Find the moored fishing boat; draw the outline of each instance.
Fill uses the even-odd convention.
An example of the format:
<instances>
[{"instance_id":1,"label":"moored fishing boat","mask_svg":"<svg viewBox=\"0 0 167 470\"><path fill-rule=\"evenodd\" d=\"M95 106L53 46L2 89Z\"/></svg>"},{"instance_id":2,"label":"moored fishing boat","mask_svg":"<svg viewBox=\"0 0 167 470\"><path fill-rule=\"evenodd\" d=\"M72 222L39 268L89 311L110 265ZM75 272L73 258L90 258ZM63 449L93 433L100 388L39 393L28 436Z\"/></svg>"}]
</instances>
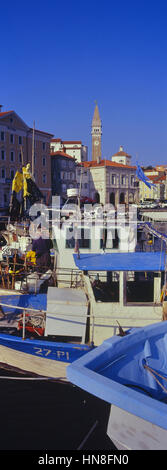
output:
<instances>
[{"instance_id":1,"label":"moored fishing boat","mask_svg":"<svg viewBox=\"0 0 167 470\"><path fill-rule=\"evenodd\" d=\"M103 344L82 358L76 361L67 368L67 377L74 384L94 395L111 404L111 409L108 424L107 434L118 449L146 450L144 449L157 450L167 450L167 417L166 417L167 405L167 322L162 322L142 328L137 328L130 330L123 336L115 336L103 342Z\"/></svg>"},{"instance_id":2,"label":"moored fishing boat","mask_svg":"<svg viewBox=\"0 0 167 470\"><path fill-rule=\"evenodd\" d=\"M66 366L70 363L89 351L94 347L86 342L86 331L88 308L89 308L86 296L82 290L68 289L60 289L50 287L47 294L2 296L0 300L1 309L0 330L0 364L2 368L8 366L20 371L43 376L66 380Z\"/></svg>"}]
</instances>

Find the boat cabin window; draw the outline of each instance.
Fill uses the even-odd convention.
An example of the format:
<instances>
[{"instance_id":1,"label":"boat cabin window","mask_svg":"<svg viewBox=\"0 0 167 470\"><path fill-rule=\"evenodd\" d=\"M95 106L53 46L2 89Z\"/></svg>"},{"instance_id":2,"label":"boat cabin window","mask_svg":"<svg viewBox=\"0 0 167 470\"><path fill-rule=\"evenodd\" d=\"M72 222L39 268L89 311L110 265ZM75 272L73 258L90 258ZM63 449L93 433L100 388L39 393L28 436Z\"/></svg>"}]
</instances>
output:
<instances>
[{"instance_id":1,"label":"boat cabin window","mask_svg":"<svg viewBox=\"0 0 167 470\"><path fill-rule=\"evenodd\" d=\"M76 236L74 232L73 223L71 226L66 229L66 236L65 247L68 248L75 248L75 245L77 245L77 240L78 242L79 248L83 248L90 249L91 247L91 233L90 229L78 227Z\"/></svg>"},{"instance_id":2,"label":"boat cabin window","mask_svg":"<svg viewBox=\"0 0 167 470\"><path fill-rule=\"evenodd\" d=\"M119 241L118 234L116 229L110 230L106 228L104 229L102 229L100 235L100 249L112 249L110 248L117 249L119 246Z\"/></svg>"},{"instance_id":3,"label":"boat cabin window","mask_svg":"<svg viewBox=\"0 0 167 470\"><path fill-rule=\"evenodd\" d=\"M154 294L154 273L152 272L136 272L130 271L127 273L126 284L126 301L129 302L135 302L133 303L142 302L153 302Z\"/></svg>"},{"instance_id":4,"label":"boat cabin window","mask_svg":"<svg viewBox=\"0 0 167 470\"><path fill-rule=\"evenodd\" d=\"M115 302L115 303L119 302L119 273L115 272L99 272L97 273L91 273L89 274L92 286L92 287L96 302Z\"/></svg>"}]
</instances>

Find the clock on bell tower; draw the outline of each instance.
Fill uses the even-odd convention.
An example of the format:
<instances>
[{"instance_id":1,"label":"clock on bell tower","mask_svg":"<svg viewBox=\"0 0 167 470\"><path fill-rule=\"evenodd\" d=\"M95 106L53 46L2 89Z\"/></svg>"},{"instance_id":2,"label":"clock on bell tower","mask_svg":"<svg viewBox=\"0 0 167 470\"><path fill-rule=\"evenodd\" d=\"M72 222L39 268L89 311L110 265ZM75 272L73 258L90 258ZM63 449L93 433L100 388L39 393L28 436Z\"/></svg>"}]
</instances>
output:
<instances>
[{"instance_id":1,"label":"clock on bell tower","mask_svg":"<svg viewBox=\"0 0 167 470\"><path fill-rule=\"evenodd\" d=\"M92 132L91 130L92 138L92 160L94 161L98 161L101 156L101 144L102 126L101 121L97 104L96 104L94 112L94 114L92 122Z\"/></svg>"}]
</instances>

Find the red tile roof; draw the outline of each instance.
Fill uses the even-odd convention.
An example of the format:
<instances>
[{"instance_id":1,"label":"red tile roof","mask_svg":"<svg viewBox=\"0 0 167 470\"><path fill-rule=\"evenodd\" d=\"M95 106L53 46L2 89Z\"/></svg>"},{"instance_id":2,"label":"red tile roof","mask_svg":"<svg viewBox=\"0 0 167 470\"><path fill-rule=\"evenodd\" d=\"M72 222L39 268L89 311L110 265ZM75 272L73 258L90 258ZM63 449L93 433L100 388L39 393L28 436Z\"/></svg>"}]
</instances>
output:
<instances>
[{"instance_id":1,"label":"red tile roof","mask_svg":"<svg viewBox=\"0 0 167 470\"><path fill-rule=\"evenodd\" d=\"M122 168L126 169L127 168L136 170L136 166L126 165L108 160L104 159L105 160L101 160L99 164L97 161L91 161L83 162L83 165L86 167L90 167L88 168L95 167L99 167L108 166Z\"/></svg>"},{"instance_id":2,"label":"red tile roof","mask_svg":"<svg viewBox=\"0 0 167 470\"><path fill-rule=\"evenodd\" d=\"M154 181L154 184L159 183L166 180L166 175L153 175L151 176L147 175L148 178L152 181Z\"/></svg>"},{"instance_id":3,"label":"red tile roof","mask_svg":"<svg viewBox=\"0 0 167 470\"><path fill-rule=\"evenodd\" d=\"M112 156L122 156L131 157L131 156L123 151L119 151Z\"/></svg>"},{"instance_id":4,"label":"red tile roof","mask_svg":"<svg viewBox=\"0 0 167 470\"><path fill-rule=\"evenodd\" d=\"M75 161L73 157L60 150L59 151L53 152L50 153L51 156L60 156L68 158L73 160L74 161Z\"/></svg>"},{"instance_id":5,"label":"red tile roof","mask_svg":"<svg viewBox=\"0 0 167 470\"><path fill-rule=\"evenodd\" d=\"M0 113L0 117L2 117L6 115L14 112L13 110L9 110L11 111L1 112Z\"/></svg>"}]
</instances>

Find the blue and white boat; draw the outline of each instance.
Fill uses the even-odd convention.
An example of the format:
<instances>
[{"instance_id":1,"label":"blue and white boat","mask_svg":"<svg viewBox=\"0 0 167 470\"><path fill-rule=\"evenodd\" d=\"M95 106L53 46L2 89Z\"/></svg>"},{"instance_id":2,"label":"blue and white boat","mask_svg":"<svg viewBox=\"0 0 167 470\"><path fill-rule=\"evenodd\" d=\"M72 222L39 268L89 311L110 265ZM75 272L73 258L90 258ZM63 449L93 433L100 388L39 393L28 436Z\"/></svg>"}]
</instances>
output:
<instances>
[{"instance_id":1,"label":"blue and white boat","mask_svg":"<svg viewBox=\"0 0 167 470\"><path fill-rule=\"evenodd\" d=\"M93 346L86 344L86 329L88 308L86 296L82 290L72 289L59 289L55 287L48 287L48 294L26 295L4 295L0 296L1 315L0 322L0 363L2 368L8 366L16 370L46 377L50 377L62 380L66 380L66 366L92 349Z\"/></svg>"},{"instance_id":2,"label":"blue and white boat","mask_svg":"<svg viewBox=\"0 0 167 470\"><path fill-rule=\"evenodd\" d=\"M111 440L118 449L146 450L167 450L167 322L161 322L156 324L151 325L141 328L134 328L126 332L125 336L115 336L105 341L98 347L86 355L67 367L67 378L74 384L92 394L111 404L107 433Z\"/></svg>"}]
</instances>

